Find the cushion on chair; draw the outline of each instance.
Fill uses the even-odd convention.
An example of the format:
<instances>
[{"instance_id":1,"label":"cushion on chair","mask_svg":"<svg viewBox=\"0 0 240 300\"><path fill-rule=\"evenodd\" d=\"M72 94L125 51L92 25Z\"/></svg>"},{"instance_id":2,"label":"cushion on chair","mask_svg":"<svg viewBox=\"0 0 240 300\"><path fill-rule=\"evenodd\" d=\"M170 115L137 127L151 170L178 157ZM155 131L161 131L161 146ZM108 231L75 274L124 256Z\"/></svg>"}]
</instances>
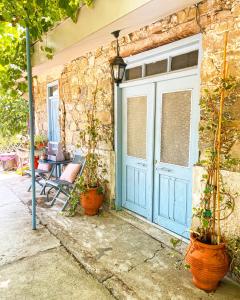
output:
<instances>
[{"instance_id":1,"label":"cushion on chair","mask_svg":"<svg viewBox=\"0 0 240 300\"><path fill-rule=\"evenodd\" d=\"M82 165L78 164L69 163L62 174L60 178L62 180L69 181L67 182L73 183L75 180L80 170L81 166Z\"/></svg>"},{"instance_id":2,"label":"cushion on chair","mask_svg":"<svg viewBox=\"0 0 240 300\"><path fill-rule=\"evenodd\" d=\"M40 170L50 172L51 168L51 164L47 163L45 163L39 162L38 166L38 170Z\"/></svg>"}]
</instances>

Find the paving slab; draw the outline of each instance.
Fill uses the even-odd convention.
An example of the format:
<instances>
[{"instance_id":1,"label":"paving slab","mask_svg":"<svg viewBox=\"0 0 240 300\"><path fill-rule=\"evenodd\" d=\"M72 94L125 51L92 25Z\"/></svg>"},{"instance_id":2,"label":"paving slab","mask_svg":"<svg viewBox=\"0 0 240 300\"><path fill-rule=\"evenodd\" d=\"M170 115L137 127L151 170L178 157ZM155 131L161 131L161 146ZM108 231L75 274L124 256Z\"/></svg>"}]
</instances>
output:
<instances>
[{"instance_id":1,"label":"paving slab","mask_svg":"<svg viewBox=\"0 0 240 300\"><path fill-rule=\"evenodd\" d=\"M81 268L63 247L58 247L60 248L44 251L37 255L29 257L14 263L6 265L0 268L0 300L7 300L68 300L75 299L88 300L93 300L97 299L102 300L108 300L113 299L107 289L95 280Z\"/></svg>"},{"instance_id":2,"label":"paving slab","mask_svg":"<svg viewBox=\"0 0 240 300\"><path fill-rule=\"evenodd\" d=\"M37 213L42 223L58 238L68 251L72 253L82 266L87 270L113 294L118 299L152 299L181 300L185 299L202 300L208 299L233 300L240 299L240 286L225 277L216 293L208 294L194 287L191 280L191 275L187 270L181 269L179 270L175 267L182 258L180 254L172 250L163 243L146 233L135 225L128 222L124 219L110 213L103 213L99 216L89 217L80 215L70 218L63 215L59 212L59 207L45 208L38 206ZM23 189L24 185L21 181L21 187L15 184L14 188L23 200L26 188ZM21 195L21 188L23 192Z\"/></svg>"},{"instance_id":3,"label":"paving slab","mask_svg":"<svg viewBox=\"0 0 240 300\"><path fill-rule=\"evenodd\" d=\"M72 255L65 250L58 239L51 234L47 228L38 223L37 230L31 230L31 216L29 208L20 201L19 197L17 197L18 191L24 181L28 186L29 182L13 174L4 174L0 172L0 300L30 300L34 299L39 300L74 299L98 299L103 300L113 299L108 290L82 268ZM26 185L22 191L26 192ZM28 194L28 200L32 197Z\"/></svg>"},{"instance_id":4,"label":"paving slab","mask_svg":"<svg viewBox=\"0 0 240 300\"><path fill-rule=\"evenodd\" d=\"M173 254L169 249L164 248L159 251L157 251L153 258L150 259L132 269L128 272L123 272L105 281L104 284L109 290L113 291L113 294L116 298L121 299L128 298L131 294L131 299L142 300L164 299L165 300L188 300L192 299L201 300L209 299L226 300L235 300L240 299L240 290L238 285L227 279L223 280L215 293L208 294L205 292L198 289L192 284L190 272L182 269L178 269L175 267L178 256L177 254ZM124 287L128 287L127 292L122 298Z\"/></svg>"},{"instance_id":5,"label":"paving slab","mask_svg":"<svg viewBox=\"0 0 240 300\"><path fill-rule=\"evenodd\" d=\"M33 255L41 251L60 246L60 241L50 234L48 230L41 225L38 225L39 230L35 231L31 229L31 216L28 207L21 203L15 194L7 188L7 187L4 183L0 181L0 266L25 257Z\"/></svg>"}]
</instances>

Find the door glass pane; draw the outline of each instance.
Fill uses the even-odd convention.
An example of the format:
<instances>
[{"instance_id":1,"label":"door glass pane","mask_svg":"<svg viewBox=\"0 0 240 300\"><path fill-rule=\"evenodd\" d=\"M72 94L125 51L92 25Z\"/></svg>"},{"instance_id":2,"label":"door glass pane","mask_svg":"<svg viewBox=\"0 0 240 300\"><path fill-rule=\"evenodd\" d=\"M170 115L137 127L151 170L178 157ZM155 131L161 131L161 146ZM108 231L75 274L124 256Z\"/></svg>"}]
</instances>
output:
<instances>
[{"instance_id":1,"label":"door glass pane","mask_svg":"<svg viewBox=\"0 0 240 300\"><path fill-rule=\"evenodd\" d=\"M191 91L181 91L168 93L163 94L162 105L162 120L161 143L161 162L169 163L184 166L188 166L189 154L190 127L191 101Z\"/></svg>"},{"instance_id":2,"label":"door glass pane","mask_svg":"<svg viewBox=\"0 0 240 300\"><path fill-rule=\"evenodd\" d=\"M194 51L176 56L171 58L171 71L173 71L190 67L197 66L198 64L198 50L196 50Z\"/></svg>"},{"instance_id":3,"label":"door glass pane","mask_svg":"<svg viewBox=\"0 0 240 300\"><path fill-rule=\"evenodd\" d=\"M168 60L166 59L164 60L163 60L148 64L146 64L146 76L150 76L151 75L163 73L167 72L167 68Z\"/></svg>"},{"instance_id":4,"label":"door glass pane","mask_svg":"<svg viewBox=\"0 0 240 300\"><path fill-rule=\"evenodd\" d=\"M49 88L49 95L50 97L54 96L58 96L58 85L56 85Z\"/></svg>"},{"instance_id":5,"label":"door glass pane","mask_svg":"<svg viewBox=\"0 0 240 300\"><path fill-rule=\"evenodd\" d=\"M127 80L131 80L139 78L143 77L142 76L142 66L138 66L130 69L127 69L125 73L125 79Z\"/></svg>"},{"instance_id":6,"label":"door glass pane","mask_svg":"<svg viewBox=\"0 0 240 300\"><path fill-rule=\"evenodd\" d=\"M147 111L147 96L141 96L139 97L132 97L127 99L127 152L128 156L131 156L146 159L146 133Z\"/></svg>"}]
</instances>

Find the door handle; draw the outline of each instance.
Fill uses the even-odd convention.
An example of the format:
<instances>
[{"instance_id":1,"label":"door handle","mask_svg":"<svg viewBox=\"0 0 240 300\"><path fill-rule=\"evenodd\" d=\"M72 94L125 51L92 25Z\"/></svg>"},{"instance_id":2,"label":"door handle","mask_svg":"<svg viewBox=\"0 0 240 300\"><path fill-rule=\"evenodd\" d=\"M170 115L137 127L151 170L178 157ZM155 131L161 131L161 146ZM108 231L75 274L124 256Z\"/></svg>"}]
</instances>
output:
<instances>
[{"instance_id":1,"label":"door handle","mask_svg":"<svg viewBox=\"0 0 240 300\"><path fill-rule=\"evenodd\" d=\"M138 162L137 165L144 167L146 167L146 164L144 163Z\"/></svg>"},{"instance_id":2,"label":"door handle","mask_svg":"<svg viewBox=\"0 0 240 300\"><path fill-rule=\"evenodd\" d=\"M162 168L157 168L158 172L159 171L172 172L172 170L165 167L160 167Z\"/></svg>"}]
</instances>

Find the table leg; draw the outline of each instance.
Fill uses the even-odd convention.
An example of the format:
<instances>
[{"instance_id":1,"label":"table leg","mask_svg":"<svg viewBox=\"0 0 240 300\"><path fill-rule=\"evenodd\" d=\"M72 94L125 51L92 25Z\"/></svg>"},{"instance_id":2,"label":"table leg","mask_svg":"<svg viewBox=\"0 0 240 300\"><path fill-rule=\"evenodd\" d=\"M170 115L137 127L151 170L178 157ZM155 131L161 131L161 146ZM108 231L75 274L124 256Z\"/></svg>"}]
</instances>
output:
<instances>
[{"instance_id":1,"label":"table leg","mask_svg":"<svg viewBox=\"0 0 240 300\"><path fill-rule=\"evenodd\" d=\"M51 179L52 176L56 166L55 163L52 167L51 171L49 175L48 179Z\"/></svg>"},{"instance_id":2,"label":"table leg","mask_svg":"<svg viewBox=\"0 0 240 300\"><path fill-rule=\"evenodd\" d=\"M61 164L59 164L59 178L61 175Z\"/></svg>"}]
</instances>

